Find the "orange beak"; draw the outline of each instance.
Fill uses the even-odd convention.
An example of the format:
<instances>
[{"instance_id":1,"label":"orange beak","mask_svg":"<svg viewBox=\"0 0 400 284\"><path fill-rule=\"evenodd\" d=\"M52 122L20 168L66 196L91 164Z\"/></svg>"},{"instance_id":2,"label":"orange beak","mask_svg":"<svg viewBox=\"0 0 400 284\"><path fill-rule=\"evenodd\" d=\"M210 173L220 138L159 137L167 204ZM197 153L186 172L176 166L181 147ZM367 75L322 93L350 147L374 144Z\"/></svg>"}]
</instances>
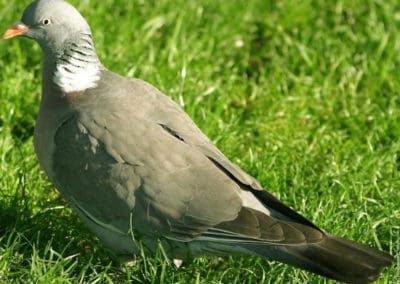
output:
<instances>
[{"instance_id":1,"label":"orange beak","mask_svg":"<svg viewBox=\"0 0 400 284\"><path fill-rule=\"evenodd\" d=\"M29 27L23 23L21 22L17 22L4 33L3 38L4 39L9 39L18 36L24 35L29 29Z\"/></svg>"}]
</instances>

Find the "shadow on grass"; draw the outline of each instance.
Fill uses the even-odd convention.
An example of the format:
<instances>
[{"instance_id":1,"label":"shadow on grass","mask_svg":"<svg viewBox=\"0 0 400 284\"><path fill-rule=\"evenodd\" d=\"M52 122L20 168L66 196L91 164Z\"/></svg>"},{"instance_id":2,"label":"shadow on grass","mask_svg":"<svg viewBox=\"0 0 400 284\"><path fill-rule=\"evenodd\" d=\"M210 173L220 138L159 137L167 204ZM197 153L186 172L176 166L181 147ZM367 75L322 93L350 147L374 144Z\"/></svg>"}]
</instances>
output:
<instances>
[{"instance_id":1,"label":"shadow on grass","mask_svg":"<svg viewBox=\"0 0 400 284\"><path fill-rule=\"evenodd\" d=\"M57 261L66 260L76 262L73 274L79 274L85 267L86 273L91 273L88 263L106 267L111 265L117 268L119 264L112 259L112 254L103 247L99 241L92 235L81 221L64 205L62 200L55 200L48 205L56 205L52 207L45 208L35 215L31 210L18 206L22 204L12 202L8 204L2 201L0 203L0 248L5 254L9 253L13 263L16 267L12 269L17 271L25 269L30 270L35 260L41 260L49 262L50 255L56 254ZM17 260L20 255L22 260Z\"/></svg>"}]
</instances>

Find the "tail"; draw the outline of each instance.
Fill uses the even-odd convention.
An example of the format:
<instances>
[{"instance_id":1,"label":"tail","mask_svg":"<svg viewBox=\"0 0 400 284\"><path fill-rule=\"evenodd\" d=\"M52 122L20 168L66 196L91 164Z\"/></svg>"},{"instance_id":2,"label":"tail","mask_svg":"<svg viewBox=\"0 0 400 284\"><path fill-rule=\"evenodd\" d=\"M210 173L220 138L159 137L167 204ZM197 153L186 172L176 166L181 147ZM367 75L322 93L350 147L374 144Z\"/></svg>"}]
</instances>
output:
<instances>
[{"instance_id":1,"label":"tail","mask_svg":"<svg viewBox=\"0 0 400 284\"><path fill-rule=\"evenodd\" d=\"M347 283L367 283L376 280L383 268L392 264L394 258L390 255L372 248L357 243L349 240L330 235L326 235L322 241L314 244L276 246L257 244L250 244L245 246L245 248L255 254L266 258L270 260L274 260L286 263L315 273L339 281Z\"/></svg>"}]
</instances>

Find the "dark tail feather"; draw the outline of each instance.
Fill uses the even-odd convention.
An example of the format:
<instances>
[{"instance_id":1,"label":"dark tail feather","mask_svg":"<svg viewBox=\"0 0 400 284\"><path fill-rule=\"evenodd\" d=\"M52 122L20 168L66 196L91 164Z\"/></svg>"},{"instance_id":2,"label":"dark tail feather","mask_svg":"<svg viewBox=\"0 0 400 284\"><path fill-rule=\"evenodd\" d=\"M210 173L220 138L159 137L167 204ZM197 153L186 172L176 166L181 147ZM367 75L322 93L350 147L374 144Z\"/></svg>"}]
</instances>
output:
<instances>
[{"instance_id":1,"label":"dark tail feather","mask_svg":"<svg viewBox=\"0 0 400 284\"><path fill-rule=\"evenodd\" d=\"M389 266L395 259L388 254L360 244L331 235L327 235L323 241L316 244L274 246L257 244L251 245L245 245L245 248L253 252L254 254L262 256L270 260L275 260L289 264L345 283L366 283L371 282L377 279L381 271L385 266Z\"/></svg>"}]
</instances>

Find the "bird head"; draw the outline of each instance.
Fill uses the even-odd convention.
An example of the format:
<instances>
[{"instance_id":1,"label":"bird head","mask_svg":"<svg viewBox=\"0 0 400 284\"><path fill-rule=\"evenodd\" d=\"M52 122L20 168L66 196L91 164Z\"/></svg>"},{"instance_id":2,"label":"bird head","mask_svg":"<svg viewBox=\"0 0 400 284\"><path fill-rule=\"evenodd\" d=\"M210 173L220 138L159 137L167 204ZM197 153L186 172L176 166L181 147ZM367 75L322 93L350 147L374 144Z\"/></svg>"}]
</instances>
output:
<instances>
[{"instance_id":1,"label":"bird head","mask_svg":"<svg viewBox=\"0 0 400 284\"><path fill-rule=\"evenodd\" d=\"M42 49L44 56L44 66L46 79L52 80L56 87L64 93L68 93L79 92L96 86L99 79L99 68L100 64L94 46L90 28L87 22L75 8L63 0L39 0L30 4L25 10L21 19L6 31L2 38L7 39L21 36L30 38L38 42Z\"/></svg>"},{"instance_id":2,"label":"bird head","mask_svg":"<svg viewBox=\"0 0 400 284\"><path fill-rule=\"evenodd\" d=\"M63 0L39 0L32 3L26 8L20 21L17 22L4 33L3 38L6 39L22 36L30 38L38 42L44 51L52 53L57 53L62 50L66 43L72 41L82 33L91 34L90 28L87 22L75 8Z\"/></svg>"}]
</instances>

